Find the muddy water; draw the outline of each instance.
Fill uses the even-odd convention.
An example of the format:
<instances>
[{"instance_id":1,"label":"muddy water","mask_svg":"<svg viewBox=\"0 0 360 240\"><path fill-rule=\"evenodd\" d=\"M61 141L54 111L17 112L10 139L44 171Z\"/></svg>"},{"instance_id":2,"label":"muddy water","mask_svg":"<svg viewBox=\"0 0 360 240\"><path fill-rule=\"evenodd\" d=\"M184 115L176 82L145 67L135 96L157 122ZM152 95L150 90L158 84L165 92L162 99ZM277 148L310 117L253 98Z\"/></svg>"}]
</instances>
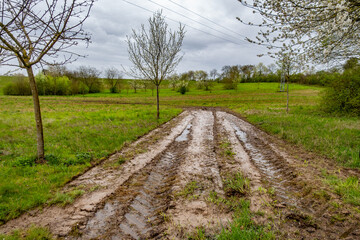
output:
<instances>
[{"instance_id":1,"label":"muddy water","mask_svg":"<svg viewBox=\"0 0 360 240\"><path fill-rule=\"evenodd\" d=\"M163 220L163 213L167 211L173 181L181 159L181 153L182 149L186 148L188 143L192 125L188 124L184 130L175 140L168 149L159 156L154 162L134 176L127 184L104 205L104 207L96 212L93 218L88 221L81 231L81 236L75 239L142 239L153 238L160 234L164 229L160 228Z\"/></svg>"},{"instance_id":2,"label":"muddy water","mask_svg":"<svg viewBox=\"0 0 360 240\"><path fill-rule=\"evenodd\" d=\"M248 125L242 120L226 113L221 113L219 114L228 120L239 141L249 156L251 161L259 171L262 176L268 183L268 185L274 188L275 194L279 197L283 204L299 208L298 200L288 193L294 190L289 184L289 181L293 179L294 177L290 169L284 168L284 164L283 159L266 144L260 140Z\"/></svg>"}]
</instances>

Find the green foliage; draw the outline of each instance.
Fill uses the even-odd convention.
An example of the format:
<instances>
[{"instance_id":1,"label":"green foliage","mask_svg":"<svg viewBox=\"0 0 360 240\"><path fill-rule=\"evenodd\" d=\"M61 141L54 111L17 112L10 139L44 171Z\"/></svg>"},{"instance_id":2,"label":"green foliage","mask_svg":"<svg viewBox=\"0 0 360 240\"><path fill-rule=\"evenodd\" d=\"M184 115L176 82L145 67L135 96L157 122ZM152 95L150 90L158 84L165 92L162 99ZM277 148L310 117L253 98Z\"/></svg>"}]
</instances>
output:
<instances>
[{"instance_id":1,"label":"green foliage","mask_svg":"<svg viewBox=\"0 0 360 240\"><path fill-rule=\"evenodd\" d=\"M185 94L187 90L185 86L181 86L179 89L179 91L183 96Z\"/></svg>"},{"instance_id":2,"label":"green foliage","mask_svg":"<svg viewBox=\"0 0 360 240\"><path fill-rule=\"evenodd\" d=\"M12 166L17 167L21 167L30 166L30 167L36 164L36 157L30 157L20 156L22 157L18 157L13 161Z\"/></svg>"},{"instance_id":3,"label":"green foliage","mask_svg":"<svg viewBox=\"0 0 360 240\"><path fill-rule=\"evenodd\" d=\"M29 83L27 78L23 76L16 76L14 82L9 83L4 87L3 91L4 95L11 95L26 96L31 95L31 91Z\"/></svg>"},{"instance_id":4,"label":"green foliage","mask_svg":"<svg viewBox=\"0 0 360 240\"><path fill-rule=\"evenodd\" d=\"M58 77L53 77L49 75L46 76L42 73L40 73L36 75L36 79L39 95L69 95L73 92L71 88L71 82L68 77L64 76Z\"/></svg>"},{"instance_id":5,"label":"green foliage","mask_svg":"<svg viewBox=\"0 0 360 240\"><path fill-rule=\"evenodd\" d=\"M355 115L360 116L360 70L349 70L344 72L337 80L332 82L329 89L328 88L323 98L322 107L326 112L335 113L346 113Z\"/></svg>"}]
</instances>

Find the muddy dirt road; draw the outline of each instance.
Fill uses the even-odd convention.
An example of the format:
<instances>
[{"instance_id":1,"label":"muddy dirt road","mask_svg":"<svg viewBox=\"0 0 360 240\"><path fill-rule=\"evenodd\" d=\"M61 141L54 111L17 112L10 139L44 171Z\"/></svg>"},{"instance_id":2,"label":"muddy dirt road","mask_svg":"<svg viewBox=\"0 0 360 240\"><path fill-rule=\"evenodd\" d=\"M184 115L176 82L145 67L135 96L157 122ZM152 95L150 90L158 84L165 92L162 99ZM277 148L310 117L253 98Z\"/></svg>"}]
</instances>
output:
<instances>
[{"instance_id":1,"label":"muddy dirt road","mask_svg":"<svg viewBox=\"0 0 360 240\"><path fill-rule=\"evenodd\" d=\"M250 192L245 196L250 202L250 209L254 214L253 219L256 224L269 224L277 239L360 239L359 216L348 209L346 205L334 208L335 204L342 202L320 179L321 172L325 167L330 171L335 167L323 162L308 164L312 157L306 153L293 150L290 146L270 136L233 114L214 109L206 110L192 109L184 112L176 118L145 136L71 182L64 188L64 192L82 188L86 192L72 204L65 207L51 206L41 210L34 210L0 227L0 233L8 233L17 228L25 228L33 224L48 227L55 237L65 239L184 239L201 226L208 236L216 236L232 219L232 211L218 206L208 200L211 193L223 198L231 197L224 189L224 180L230 175L240 172L250 180ZM228 154L224 155L224 145Z\"/></svg>"}]
</instances>

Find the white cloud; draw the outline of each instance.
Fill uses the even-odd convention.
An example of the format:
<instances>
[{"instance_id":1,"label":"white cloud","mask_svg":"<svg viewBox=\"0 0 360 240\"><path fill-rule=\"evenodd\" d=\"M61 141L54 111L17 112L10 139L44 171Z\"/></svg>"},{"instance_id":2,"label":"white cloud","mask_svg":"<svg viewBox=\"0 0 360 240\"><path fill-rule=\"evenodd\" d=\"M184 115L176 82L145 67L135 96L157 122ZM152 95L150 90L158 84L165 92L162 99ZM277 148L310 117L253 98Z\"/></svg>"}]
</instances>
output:
<instances>
[{"instance_id":1,"label":"white cloud","mask_svg":"<svg viewBox=\"0 0 360 240\"><path fill-rule=\"evenodd\" d=\"M245 26L235 19L239 16L249 18L253 17L251 10L244 8L237 0L224 0L220 1L212 0L134 0L128 0L132 3L138 5L151 11L155 11L162 8L151 2L155 2L168 8L163 10L164 15L171 19L181 22L188 25L183 47L184 57L178 68L178 72L182 72L190 70L202 69L208 71L214 68L220 70L223 65L248 64L256 64L260 62L267 64L271 63L273 59L267 58L258 58L256 55L267 51L266 48L253 45L244 41L244 37L238 35L254 37L256 34L257 29ZM126 36L131 34L131 29L139 29L142 23L147 25L147 20L152 14L152 13L132 5L122 0L98 0L95 4L92 10L90 18L85 23L85 30L92 34L92 42L87 49L83 44L73 48L73 51L87 56L86 58L82 58L67 67L74 68L81 65L90 65L102 70L110 66L114 66L121 69L121 66L127 67L131 66L127 54L127 46L125 42ZM172 3L171 1L175 2L182 6L191 10L225 27L225 29L194 14ZM168 20L169 26L172 30L178 28L178 23ZM203 24L200 24L192 21L169 10L170 9L197 21ZM0 73L6 72L1 68ZM210 26L212 29L205 27L204 25ZM218 31L226 33L226 35L219 33ZM223 39L232 40L227 41ZM192 29L196 28L200 30ZM211 36L215 35L219 37Z\"/></svg>"}]
</instances>

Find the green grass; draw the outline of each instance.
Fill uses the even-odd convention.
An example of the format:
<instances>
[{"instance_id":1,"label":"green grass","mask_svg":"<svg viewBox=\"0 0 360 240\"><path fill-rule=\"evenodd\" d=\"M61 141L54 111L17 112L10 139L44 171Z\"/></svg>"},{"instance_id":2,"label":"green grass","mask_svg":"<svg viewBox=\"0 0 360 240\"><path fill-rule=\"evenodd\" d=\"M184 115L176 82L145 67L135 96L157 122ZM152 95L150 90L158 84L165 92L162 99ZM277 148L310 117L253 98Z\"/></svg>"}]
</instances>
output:
<instances>
[{"instance_id":1,"label":"green grass","mask_svg":"<svg viewBox=\"0 0 360 240\"><path fill-rule=\"evenodd\" d=\"M214 239L222 239L227 240L232 239L236 240L241 239L247 240L258 239L275 239L274 235L270 228L265 226L257 225L252 219L255 213L250 212L250 201L245 198L249 193L249 181L246 177L245 179L240 172L235 174L227 176L223 179L225 192L234 191L234 194L225 194L228 196L225 198L221 197L215 192L210 192L208 200L213 203L220 207L225 207L234 211L232 223L231 221L228 226L223 227L219 235ZM241 196L240 196L235 193L241 193Z\"/></svg>"},{"instance_id":2,"label":"green grass","mask_svg":"<svg viewBox=\"0 0 360 240\"><path fill-rule=\"evenodd\" d=\"M195 199L198 198L198 195L195 195L195 191L200 188L199 184L195 181L190 181L192 182L187 183L183 190L180 191L175 194L176 197L180 196L191 199Z\"/></svg>"},{"instance_id":3,"label":"green grass","mask_svg":"<svg viewBox=\"0 0 360 240\"><path fill-rule=\"evenodd\" d=\"M231 196L236 195L240 195L240 196L244 195L248 193L250 189L249 184L249 179L243 177L241 173L236 173L236 174L229 176L224 180L224 190L226 194Z\"/></svg>"},{"instance_id":4,"label":"green grass","mask_svg":"<svg viewBox=\"0 0 360 240\"><path fill-rule=\"evenodd\" d=\"M34 161L36 152L35 123L33 113L33 105L31 97L20 97L0 96L0 223L18 216L22 212L50 201L67 181L87 168L92 161L98 160L117 150L120 150L124 143L132 141L176 115L181 111L178 107L225 107L239 113L268 132L306 149L327 157L345 166L360 168L360 118L346 116L333 116L320 112L318 108L322 87L306 86L295 84L290 84L290 114L285 114L286 94L277 92L278 83L241 83L236 90L224 90L222 84L216 84L211 91L198 90L194 86L184 95L163 86L160 91L161 121L155 120L155 92L140 90L136 93L123 89L120 94L103 93L74 96L57 97L51 96L41 97L45 139L45 148L48 164L36 165ZM0 77L0 89L11 79Z\"/></svg>"},{"instance_id":5,"label":"green grass","mask_svg":"<svg viewBox=\"0 0 360 240\"><path fill-rule=\"evenodd\" d=\"M156 120L156 106L106 104L100 103L86 103L79 101L66 101L70 98L62 97L41 98L45 139L45 150L48 163L43 165L35 165L36 148L35 123L33 114L31 97L18 97L0 96L0 155L0 223L13 218L27 210L45 203L52 199L53 203L72 201L71 196L63 196L56 193L62 186L74 176L82 172L91 165L92 161L105 157L109 154L121 149L125 142L133 141L181 112L181 109L162 107L161 120Z\"/></svg>"},{"instance_id":6,"label":"green grass","mask_svg":"<svg viewBox=\"0 0 360 240\"><path fill-rule=\"evenodd\" d=\"M360 148L360 120L358 117L334 115L326 114L319 110L319 106L321 98L321 93L324 89L323 87L307 86L296 84L290 84L290 112L287 114L285 110L286 104L286 93L277 92L278 83L244 83L239 85L237 90L224 90L222 84L216 84L211 92L197 89L194 87L184 95L168 89L161 89L161 104L173 106L186 106L225 107L233 110L243 115L251 122L259 126L266 131L294 144L299 145L309 151L315 152L319 154L334 160L343 166L355 168L360 168L360 160L359 156ZM142 89L135 94L130 90L128 94L125 90L121 94L115 95L106 93L92 94L87 95L86 99L107 101L112 102L155 104L155 99L150 91L144 92Z\"/></svg>"},{"instance_id":7,"label":"green grass","mask_svg":"<svg viewBox=\"0 0 360 240\"><path fill-rule=\"evenodd\" d=\"M49 230L45 228L37 227L33 225L28 230L24 231L17 230L12 233L13 234L7 235L1 235L0 233L0 239L3 240L52 240L53 238Z\"/></svg>"},{"instance_id":8,"label":"green grass","mask_svg":"<svg viewBox=\"0 0 360 240\"><path fill-rule=\"evenodd\" d=\"M241 239L248 240L260 240L275 239L274 234L267 228L263 226L259 226L254 223L251 218L253 213L250 212L250 202L246 200L242 200L239 204L238 208L237 208L233 217L233 221L231 222L229 227L223 228L219 236L215 239L222 240L237 240Z\"/></svg>"},{"instance_id":9,"label":"green grass","mask_svg":"<svg viewBox=\"0 0 360 240\"><path fill-rule=\"evenodd\" d=\"M338 177L334 175L329 175L324 173L325 178L325 182L332 186L336 194L340 195L344 200L347 203L351 204L355 206L360 206L360 186L358 177L352 176L345 179L341 179Z\"/></svg>"}]
</instances>

